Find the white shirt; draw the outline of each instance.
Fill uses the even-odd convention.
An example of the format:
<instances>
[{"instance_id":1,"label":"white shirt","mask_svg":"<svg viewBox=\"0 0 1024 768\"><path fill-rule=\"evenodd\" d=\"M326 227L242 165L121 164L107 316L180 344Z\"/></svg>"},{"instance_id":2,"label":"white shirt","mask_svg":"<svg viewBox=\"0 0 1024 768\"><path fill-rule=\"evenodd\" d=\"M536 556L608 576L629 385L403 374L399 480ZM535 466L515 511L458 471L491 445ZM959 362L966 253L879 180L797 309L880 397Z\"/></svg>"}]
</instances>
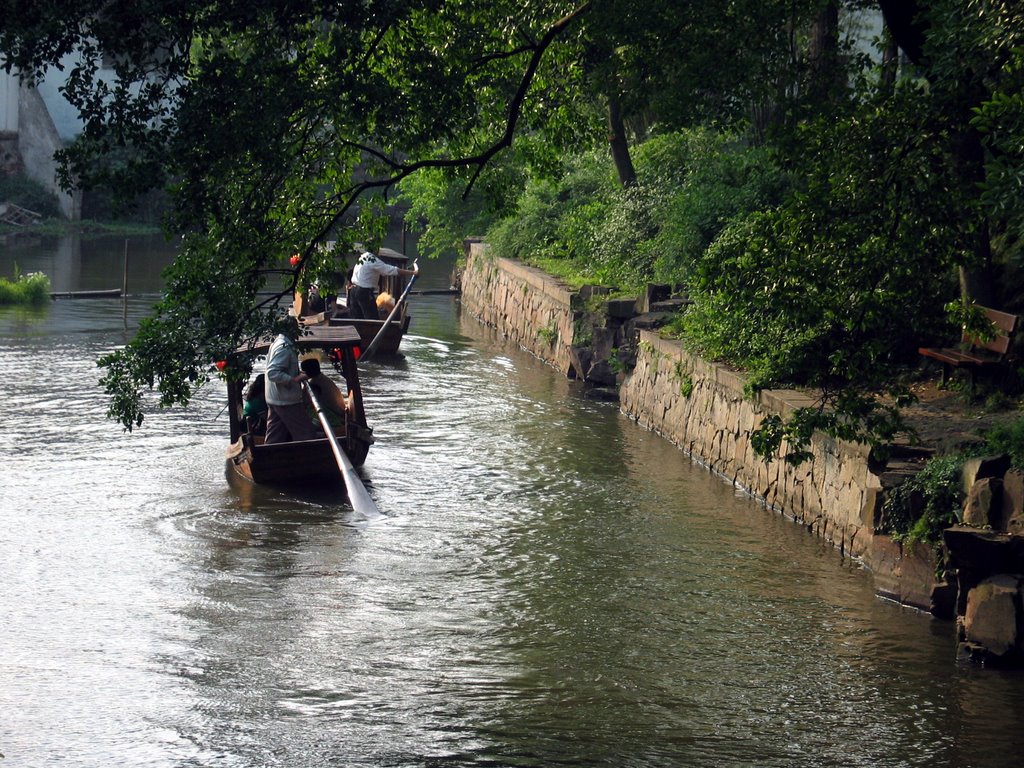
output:
<instances>
[{"instance_id":1,"label":"white shirt","mask_svg":"<svg viewBox=\"0 0 1024 768\"><path fill-rule=\"evenodd\" d=\"M355 265L352 278L353 284L362 288L369 289L377 288L380 276L398 275L399 268L385 262L371 252L367 251L360 256Z\"/></svg>"},{"instance_id":2,"label":"white shirt","mask_svg":"<svg viewBox=\"0 0 1024 768\"><path fill-rule=\"evenodd\" d=\"M298 358L294 344L286 335L280 334L275 340L268 351L266 369L266 400L267 404L282 406L296 404L302 402L302 388L292 380L299 374Z\"/></svg>"}]
</instances>

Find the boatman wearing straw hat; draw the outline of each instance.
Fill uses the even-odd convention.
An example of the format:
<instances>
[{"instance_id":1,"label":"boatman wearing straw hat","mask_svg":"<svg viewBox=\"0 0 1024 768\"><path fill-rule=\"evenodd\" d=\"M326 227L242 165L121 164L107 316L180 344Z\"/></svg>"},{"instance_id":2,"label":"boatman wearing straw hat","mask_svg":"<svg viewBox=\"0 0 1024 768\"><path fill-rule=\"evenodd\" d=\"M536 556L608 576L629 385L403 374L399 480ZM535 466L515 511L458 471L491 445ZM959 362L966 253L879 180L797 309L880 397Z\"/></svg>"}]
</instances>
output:
<instances>
[{"instance_id":1,"label":"boatman wearing straw hat","mask_svg":"<svg viewBox=\"0 0 1024 768\"><path fill-rule=\"evenodd\" d=\"M352 284L349 289L347 302L349 317L355 319L379 319L376 303L376 290L381 276L402 275L411 276L416 274L416 270L400 268L387 263L371 252L365 250L357 260L352 273Z\"/></svg>"}]
</instances>

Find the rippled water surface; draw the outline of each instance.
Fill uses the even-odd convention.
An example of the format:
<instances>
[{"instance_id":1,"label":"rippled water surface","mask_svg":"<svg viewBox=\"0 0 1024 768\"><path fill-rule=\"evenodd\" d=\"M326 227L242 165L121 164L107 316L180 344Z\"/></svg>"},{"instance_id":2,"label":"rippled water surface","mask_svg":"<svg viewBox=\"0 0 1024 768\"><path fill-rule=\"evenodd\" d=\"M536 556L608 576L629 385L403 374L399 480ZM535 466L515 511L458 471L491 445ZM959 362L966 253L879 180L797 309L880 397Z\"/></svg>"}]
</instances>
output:
<instances>
[{"instance_id":1,"label":"rippled water surface","mask_svg":"<svg viewBox=\"0 0 1024 768\"><path fill-rule=\"evenodd\" d=\"M1024 738L1024 677L955 663L952 626L875 598L867 575L799 528L742 495L606 405L583 400L571 383L480 327L449 296L416 296L404 358L364 366L368 414L377 437L363 473L384 518L371 523L355 518L338 492L289 493L227 482L223 463L227 426L221 388L214 385L192 408L153 416L133 435L106 420L95 359L126 340L150 301L58 301L40 312L0 308L0 374L3 414L0 531L0 766L20 766L1020 766ZM426 264L422 287L445 287L448 270Z\"/></svg>"}]
</instances>

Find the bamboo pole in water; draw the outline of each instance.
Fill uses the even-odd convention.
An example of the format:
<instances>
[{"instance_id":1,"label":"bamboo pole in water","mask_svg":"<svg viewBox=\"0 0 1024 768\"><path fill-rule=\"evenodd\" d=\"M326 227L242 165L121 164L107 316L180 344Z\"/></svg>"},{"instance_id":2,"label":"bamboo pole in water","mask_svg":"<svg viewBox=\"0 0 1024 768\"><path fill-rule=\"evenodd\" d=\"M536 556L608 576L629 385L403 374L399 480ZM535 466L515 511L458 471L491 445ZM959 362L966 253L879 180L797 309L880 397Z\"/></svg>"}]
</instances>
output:
<instances>
[{"instance_id":1,"label":"bamboo pole in water","mask_svg":"<svg viewBox=\"0 0 1024 768\"><path fill-rule=\"evenodd\" d=\"M126 237L124 246L122 293L123 323L126 330L128 325L127 318L127 296L128 274L128 240Z\"/></svg>"}]
</instances>

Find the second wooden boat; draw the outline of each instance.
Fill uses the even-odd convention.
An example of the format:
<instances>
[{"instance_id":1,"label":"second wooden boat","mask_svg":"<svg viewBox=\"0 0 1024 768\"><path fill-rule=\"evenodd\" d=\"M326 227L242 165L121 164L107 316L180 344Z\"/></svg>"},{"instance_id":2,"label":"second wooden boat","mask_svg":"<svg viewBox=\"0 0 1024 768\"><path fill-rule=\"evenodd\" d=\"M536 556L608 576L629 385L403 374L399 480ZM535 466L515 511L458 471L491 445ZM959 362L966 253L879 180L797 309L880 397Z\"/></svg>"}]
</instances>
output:
<instances>
[{"instance_id":1,"label":"second wooden boat","mask_svg":"<svg viewBox=\"0 0 1024 768\"><path fill-rule=\"evenodd\" d=\"M247 383L239 380L228 383L228 407L231 443L227 452L228 470L254 483L276 485L342 484L343 478L327 436L320 439L266 445L258 428L248 423L244 415L243 393ZM324 387L320 396L337 416L337 424L332 425L340 446L354 467L362 466L373 441L372 430L367 425L355 351L363 343L359 334L353 327L323 325L311 327L295 342L300 358L315 356L321 361L322 376L328 376L327 370L333 369L339 374L344 391L336 384ZM266 357L271 341L265 340L237 351L227 365L237 364L241 356ZM316 413L310 412L311 421L316 421Z\"/></svg>"}]
</instances>

